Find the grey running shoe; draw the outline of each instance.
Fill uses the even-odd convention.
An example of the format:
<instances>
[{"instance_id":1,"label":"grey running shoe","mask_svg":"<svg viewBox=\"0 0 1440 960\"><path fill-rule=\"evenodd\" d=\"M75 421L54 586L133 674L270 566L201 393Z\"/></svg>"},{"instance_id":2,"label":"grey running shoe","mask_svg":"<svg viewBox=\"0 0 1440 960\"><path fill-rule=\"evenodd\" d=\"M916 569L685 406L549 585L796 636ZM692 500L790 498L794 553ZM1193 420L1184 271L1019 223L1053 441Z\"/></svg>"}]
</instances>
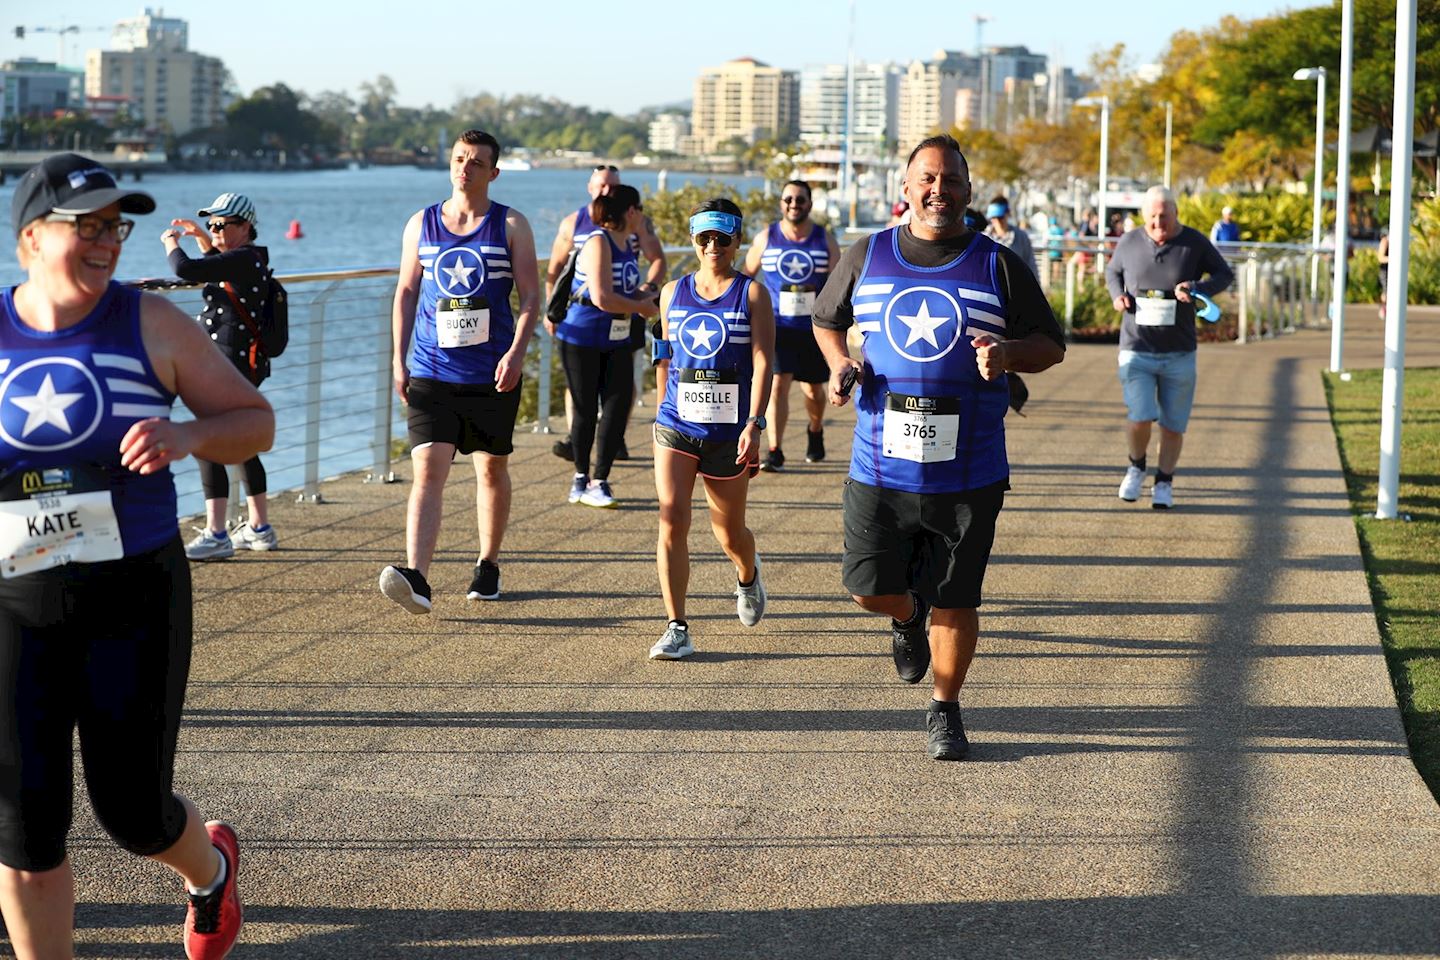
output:
<instances>
[{"instance_id":1,"label":"grey running shoe","mask_svg":"<svg viewBox=\"0 0 1440 960\"><path fill-rule=\"evenodd\" d=\"M671 620L662 636L652 647L649 652L649 660L679 660L694 654L694 648L688 633L688 628Z\"/></svg>"},{"instance_id":2,"label":"grey running shoe","mask_svg":"<svg viewBox=\"0 0 1440 960\"><path fill-rule=\"evenodd\" d=\"M1171 509L1174 503L1172 482L1168 481L1156 481L1152 488L1152 509Z\"/></svg>"},{"instance_id":3,"label":"grey running shoe","mask_svg":"<svg viewBox=\"0 0 1440 960\"><path fill-rule=\"evenodd\" d=\"M568 497L568 502L571 504L579 503L585 494L587 486L589 482L589 478L582 474L577 474L573 477L572 484Z\"/></svg>"},{"instance_id":4,"label":"grey running shoe","mask_svg":"<svg viewBox=\"0 0 1440 960\"><path fill-rule=\"evenodd\" d=\"M764 616L767 595L763 583L760 558L757 553L755 560L755 574L752 583L748 586L737 583L735 594L737 598L737 615L742 624L748 627L754 627Z\"/></svg>"},{"instance_id":5,"label":"grey running shoe","mask_svg":"<svg viewBox=\"0 0 1440 960\"><path fill-rule=\"evenodd\" d=\"M929 606L919 594L911 591L916 607L908 626L892 619L892 654L898 675L905 682L913 684L923 679L929 667L931 658L926 622Z\"/></svg>"},{"instance_id":6,"label":"grey running shoe","mask_svg":"<svg viewBox=\"0 0 1440 960\"><path fill-rule=\"evenodd\" d=\"M594 480L589 483L580 499L580 503L584 505L601 508L614 508L618 505L607 480Z\"/></svg>"},{"instance_id":7,"label":"grey running shoe","mask_svg":"<svg viewBox=\"0 0 1440 960\"><path fill-rule=\"evenodd\" d=\"M1141 491L1145 474L1142 470L1132 465L1128 467L1118 491L1118 497L1122 500L1129 502L1134 502L1139 498Z\"/></svg>"},{"instance_id":8,"label":"grey running shoe","mask_svg":"<svg viewBox=\"0 0 1440 960\"><path fill-rule=\"evenodd\" d=\"M500 597L500 571L498 565L488 560L483 560L474 569L474 574L466 597L468 601L495 600Z\"/></svg>"},{"instance_id":9,"label":"grey running shoe","mask_svg":"<svg viewBox=\"0 0 1440 960\"><path fill-rule=\"evenodd\" d=\"M807 446L805 460L811 463L822 462L825 458L824 433L823 429L816 431L811 431L807 429Z\"/></svg>"},{"instance_id":10,"label":"grey running shoe","mask_svg":"<svg viewBox=\"0 0 1440 960\"><path fill-rule=\"evenodd\" d=\"M964 760L969 751L969 743L964 730L960 711L957 704L953 709L936 709L934 702L927 711L926 722L928 737L928 753L931 758L937 760Z\"/></svg>"},{"instance_id":11,"label":"grey running shoe","mask_svg":"<svg viewBox=\"0 0 1440 960\"><path fill-rule=\"evenodd\" d=\"M235 552L234 540L227 534L217 536L209 529L197 528L199 534L186 545L185 552L187 559L199 561L221 560L232 557Z\"/></svg>"},{"instance_id":12,"label":"grey running shoe","mask_svg":"<svg viewBox=\"0 0 1440 960\"><path fill-rule=\"evenodd\" d=\"M417 615L429 613L432 609L431 589L425 578L419 571L412 568L391 565L384 568L379 577L379 587L382 594L400 605L410 612Z\"/></svg>"},{"instance_id":13,"label":"grey running shoe","mask_svg":"<svg viewBox=\"0 0 1440 960\"><path fill-rule=\"evenodd\" d=\"M237 528L232 535L232 540L242 547L255 551L272 551L278 546L278 538L272 525L266 524L264 531L258 531L247 521Z\"/></svg>"}]
</instances>

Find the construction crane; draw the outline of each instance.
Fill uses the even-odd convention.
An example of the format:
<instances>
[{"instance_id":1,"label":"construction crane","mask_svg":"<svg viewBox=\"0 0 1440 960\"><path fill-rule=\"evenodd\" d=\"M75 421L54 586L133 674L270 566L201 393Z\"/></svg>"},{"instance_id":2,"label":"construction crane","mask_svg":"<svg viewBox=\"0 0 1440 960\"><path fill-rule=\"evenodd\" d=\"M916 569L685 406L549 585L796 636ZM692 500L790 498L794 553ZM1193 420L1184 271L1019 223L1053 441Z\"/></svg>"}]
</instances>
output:
<instances>
[{"instance_id":1,"label":"construction crane","mask_svg":"<svg viewBox=\"0 0 1440 960\"><path fill-rule=\"evenodd\" d=\"M974 16L976 28L976 56L979 60L980 80L980 105L978 113L978 127L984 129L988 128L990 123L990 62L983 49L983 30L984 24L991 21L993 17L977 12Z\"/></svg>"},{"instance_id":2,"label":"construction crane","mask_svg":"<svg viewBox=\"0 0 1440 960\"><path fill-rule=\"evenodd\" d=\"M17 39L25 39L27 33L52 33L57 35L58 50L57 65L63 64L64 54L65 35L109 30L107 27L83 27L76 25L62 25L58 26L36 26L32 27L20 26L14 27L14 34Z\"/></svg>"}]
</instances>

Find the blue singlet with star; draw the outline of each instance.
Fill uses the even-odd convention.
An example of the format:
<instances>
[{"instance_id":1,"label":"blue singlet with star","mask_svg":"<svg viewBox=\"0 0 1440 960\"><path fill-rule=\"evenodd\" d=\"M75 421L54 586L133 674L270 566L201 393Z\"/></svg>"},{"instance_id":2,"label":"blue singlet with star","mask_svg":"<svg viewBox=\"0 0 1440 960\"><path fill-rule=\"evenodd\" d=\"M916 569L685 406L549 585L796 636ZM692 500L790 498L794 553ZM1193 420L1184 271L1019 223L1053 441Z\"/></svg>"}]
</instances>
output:
<instances>
[{"instance_id":1,"label":"blue singlet with star","mask_svg":"<svg viewBox=\"0 0 1440 960\"><path fill-rule=\"evenodd\" d=\"M665 398L657 413L656 423L691 437L712 441L731 441L739 438L749 414L753 367L748 292L752 279L738 273L725 292L713 300L704 299L694 288L694 274L687 274L676 283L665 320L667 337L671 345L671 357ZM676 402L680 387L681 370L721 370L733 375L739 386L738 403L739 423L693 423L680 418Z\"/></svg>"},{"instance_id":2,"label":"blue singlet with star","mask_svg":"<svg viewBox=\"0 0 1440 960\"><path fill-rule=\"evenodd\" d=\"M780 293L783 287L802 287L818 293L829 276L829 251L824 228L814 223L809 234L803 241L793 241L786 237L779 223L773 223L768 227L766 245L762 255L760 276L771 295L777 328L794 328L809 331L811 327L811 314L785 314L781 312L783 303Z\"/></svg>"}]
</instances>

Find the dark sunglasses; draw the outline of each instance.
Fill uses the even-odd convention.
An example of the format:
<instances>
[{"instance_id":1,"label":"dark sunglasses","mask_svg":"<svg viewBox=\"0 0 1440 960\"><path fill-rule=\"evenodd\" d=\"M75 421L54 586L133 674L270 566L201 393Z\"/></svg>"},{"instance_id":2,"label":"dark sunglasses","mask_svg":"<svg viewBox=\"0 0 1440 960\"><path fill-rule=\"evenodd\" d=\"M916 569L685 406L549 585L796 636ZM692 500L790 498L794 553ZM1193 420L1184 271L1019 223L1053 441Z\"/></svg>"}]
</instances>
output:
<instances>
[{"instance_id":1,"label":"dark sunglasses","mask_svg":"<svg viewBox=\"0 0 1440 960\"><path fill-rule=\"evenodd\" d=\"M792 205L797 204L806 204L810 203L809 198L797 195L795 196L782 197L781 200L782 204Z\"/></svg>"},{"instance_id":2,"label":"dark sunglasses","mask_svg":"<svg viewBox=\"0 0 1440 960\"><path fill-rule=\"evenodd\" d=\"M618 172L618 167L614 165L601 164L596 166L592 169L597 172L601 171Z\"/></svg>"},{"instance_id":3,"label":"dark sunglasses","mask_svg":"<svg viewBox=\"0 0 1440 960\"><path fill-rule=\"evenodd\" d=\"M213 233L218 233L223 231L225 227L230 226L244 224L249 221L241 220L215 220L207 222L207 229Z\"/></svg>"},{"instance_id":4,"label":"dark sunglasses","mask_svg":"<svg viewBox=\"0 0 1440 960\"><path fill-rule=\"evenodd\" d=\"M117 242L125 242L135 225L134 221L125 219L107 219L94 215L83 214L79 215L71 214L51 213L45 218L48 222L71 223L80 238L86 241L95 241L104 233L110 233Z\"/></svg>"}]
</instances>

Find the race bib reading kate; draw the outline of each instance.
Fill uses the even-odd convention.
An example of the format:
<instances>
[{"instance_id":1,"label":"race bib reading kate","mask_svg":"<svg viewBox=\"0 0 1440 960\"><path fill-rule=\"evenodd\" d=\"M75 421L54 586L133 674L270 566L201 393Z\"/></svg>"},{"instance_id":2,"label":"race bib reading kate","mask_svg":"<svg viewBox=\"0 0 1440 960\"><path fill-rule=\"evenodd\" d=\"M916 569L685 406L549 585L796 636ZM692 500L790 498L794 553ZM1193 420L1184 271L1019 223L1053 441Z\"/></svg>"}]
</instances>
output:
<instances>
[{"instance_id":1,"label":"race bib reading kate","mask_svg":"<svg viewBox=\"0 0 1440 960\"><path fill-rule=\"evenodd\" d=\"M679 392L676 409L681 419L691 423L735 424L740 420L738 375L732 371L697 369L681 369L679 380Z\"/></svg>"},{"instance_id":2,"label":"race bib reading kate","mask_svg":"<svg viewBox=\"0 0 1440 960\"><path fill-rule=\"evenodd\" d=\"M0 575L7 579L74 562L89 563L119 559L125 555L106 472L95 465L13 471L0 482Z\"/></svg>"},{"instance_id":3,"label":"race bib reading kate","mask_svg":"<svg viewBox=\"0 0 1440 960\"><path fill-rule=\"evenodd\" d=\"M952 397L920 397L889 393L883 419L882 448L885 456L920 463L941 462L955 460L959 427L959 400Z\"/></svg>"},{"instance_id":4,"label":"race bib reading kate","mask_svg":"<svg viewBox=\"0 0 1440 960\"><path fill-rule=\"evenodd\" d=\"M480 345L488 342L490 333L490 313L488 302L482 297L470 298L441 298L437 304L436 317L437 343L441 348L454 348Z\"/></svg>"}]
</instances>

